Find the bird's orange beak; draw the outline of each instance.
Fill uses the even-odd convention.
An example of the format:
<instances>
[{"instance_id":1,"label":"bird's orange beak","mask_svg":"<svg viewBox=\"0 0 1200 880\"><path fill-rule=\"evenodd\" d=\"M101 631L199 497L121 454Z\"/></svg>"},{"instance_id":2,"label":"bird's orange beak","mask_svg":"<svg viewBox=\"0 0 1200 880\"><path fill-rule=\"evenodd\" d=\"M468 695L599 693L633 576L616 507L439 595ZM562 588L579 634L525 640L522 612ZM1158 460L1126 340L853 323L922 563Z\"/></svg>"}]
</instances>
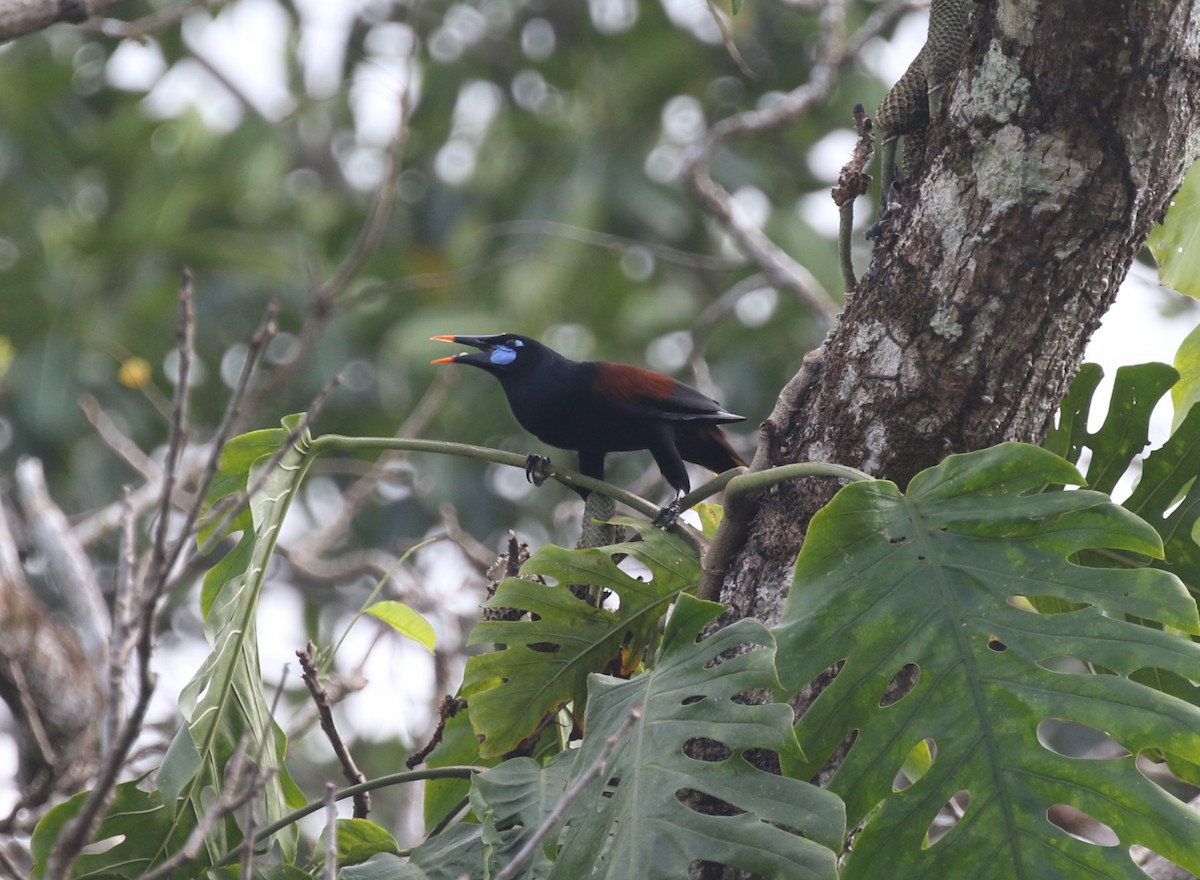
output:
<instances>
[{"instance_id":1,"label":"bird's orange beak","mask_svg":"<svg viewBox=\"0 0 1200 880\"><path fill-rule=\"evenodd\" d=\"M449 335L440 335L438 336L431 337L431 341L435 341L453 343L457 343L457 337ZM437 359L431 361L432 364L436 364L455 363L455 356L450 356Z\"/></svg>"}]
</instances>

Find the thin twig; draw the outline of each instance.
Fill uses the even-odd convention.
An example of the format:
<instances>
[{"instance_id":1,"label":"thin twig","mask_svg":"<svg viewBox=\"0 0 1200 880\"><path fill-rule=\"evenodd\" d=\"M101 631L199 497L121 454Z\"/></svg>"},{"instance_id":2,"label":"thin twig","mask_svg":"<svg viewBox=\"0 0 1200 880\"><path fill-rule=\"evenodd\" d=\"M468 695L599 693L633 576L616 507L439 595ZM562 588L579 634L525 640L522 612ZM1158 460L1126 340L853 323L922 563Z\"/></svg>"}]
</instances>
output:
<instances>
[{"instance_id":1,"label":"thin twig","mask_svg":"<svg viewBox=\"0 0 1200 880\"><path fill-rule=\"evenodd\" d=\"M514 880L519 874L523 866L533 855L574 804L586 791L593 781L605 772L614 752L628 736L643 714L643 706L639 704L632 708L619 728L607 738L593 761L564 794L536 831L528 839L507 865L495 876L494 880Z\"/></svg>"},{"instance_id":2,"label":"thin twig","mask_svg":"<svg viewBox=\"0 0 1200 880\"><path fill-rule=\"evenodd\" d=\"M262 489L279 463L306 432L311 424L319 415L332 392L344 382L344 377L339 374L328 381L313 399L297 424L284 439L279 448L265 463L256 479L248 485L247 490L227 496L206 512L210 518L217 518L207 541L195 550L191 557L203 557L210 553L221 540L232 523L257 492Z\"/></svg>"},{"instance_id":3,"label":"thin twig","mask_svg":"<svg viewBox=\"0 0 1200 880\"><path fill-rule=\"evenodd\" d=\"M224 4L228 0L191 0L191 2L182 2L132 21L98 17L82 23L80 29L115 39L129 39L142 41L151 34L176 24L198 9L213 9Z\"/></svg>"},{"instance_id":4,"label":"thin twig","mask_svg":"<svg viewBox=\"0 0 1200 880\"><path fill-rule=\"evenodd\" d=\"M220 822L262 793L268 780L275 774L273 769L260 773L248 758L249 735L245 734L228 763L223 790L216 803L206 808L182 847L174 852L151 870L142 875L140 880L161 880L196 858L209 835Z\"/></svg>"},{"instance_id":5,"label":"thin twig","mask_svg":"<svg viewBox=\"0 0 1200 880\"><path fill-rule=\"evenodd\" d=\"M239 378L234 386L222 420L212 441L209 455L196 490L194 503L185 516L185 520L164 569L164 573L173 570L185 547L190 545L193 529L205 505L208 493L219 469L220 457L228 440L240 418L242 402L247 392L259 361L277 331L276 320L279 306L277 300L270 300L258 328L251 338Z\"/></svg>"},{"instance_id":6,"label":"thin twig","mask_svg":"<svg viewBox=\"0 0 1200 880\"><path fill-rule=\"evenodd\" d=\"M374 462L365 474L347 488L341 495L338 507L320 529L307 536L302 548L306 556L317 557L344 533L363 506L372 496L381 482L389 476L394 462L403 457L403 453L385 453ZM394 437L420 437L436 412L440 410L450 389L458 379L455 371L444 370L438 372L416 405L395 432Z\"/></svg>"},{"instance_id":7,"label":"thin twig","mask_svg":"<svg viewBox=\"0 0 1200 880\"><path fill-rule=\"evenodd\" d=\"M386 154L386 163L381 183L354 244L330 279L314 288L307 318L300 333L296 352L289 362L256 390L254 398L255 402L267 400L292 383L294 377L316 346L336 311L336 307L346 288L378 246L388 225L395 203L399 170L408 138L411 95L406 88L400 95L400 117L390 150Z\"/></svg>"},{"instance_id":8,"label":"thin twig","mask_svg":"<svg viewBox=\"0 0 1200 880\"><path fill-rule=\"evenodd\" d=\"M482 235L490 237L512 236L531 233L549 237L555 237L589 245L609 251L626 252L641 251L659 261L688 268L711 272L736 270L742 267L744 261L686 251L656 242L649 242L554 221L538 220L512 220L491 224L480 231Z\"/></svg>"},{"instance_id":9,"label":"thin twig","mask_svg":"<svg viewBox=\"0 0 1200 880\"><path fill-rule=\"evenodd\" d=\"M0 869L12 880L27 880L26 875L16 865L13 861L9 853L5 842L0 842Z\"/></svg>"},{"instance_id":10,"label":"thin twig","mask_svg":"<svg viewBox=\"0 0 1200 880\"><path fill-rule=\"evenodd\" d=\"M352 785L364 782L366 777L357 766L349 750L339 734L332 713L332 706L328 694L319 681L317 668L313 660L313 645L311 641L304 648L296 652L302 671L302 679L307 687L319 712L321 728L325 733L341 765L343 774ZM369 792L363 792L354 796L354 818L366 818L370 812L371 802ZM331 782L327 788L334 788Z\"/></svg>"},{"instance_id":11,"label":"thin twig","mask_svg":"<svg viewBox=\"0 0 1200 880\"><path fill-rule=\"evenodd\" d=\"M179 369L172 410L171 427L158 507L159 517L151 552L135 577L140 577L142 585L137 627L138 693L134 707L122 725L98 771L96 781L77 813L62 830L44 875L49 880L61 880L69 875L71 867L95 831L115 792L116 779L142 729L144 719L157 679L151 666L162 599L168 579L164 565L167 543L166 535L178 465L185 443L189 372L194 353L194 323L192 274L185 268L180 286L180 315L178 331Z\"/></svg>"},{"instance_id":12,"label":"thin twig","mask_svg":"<svg viewBox=\"0 0 1200 880\"><path fill-rule=\"evenodd\" d=\"M814 310L832 320L839 308L809 271L776 245L762 230L739 211L729 192L713 179L710 168L717 151L733 140L764 134L794 122L831 94L841 67L860 53L863 45L913 4L910 0L892 0L874 14L847 40L844 30L844 0L829 0L824 4L821 19L822 37L817 59L808 80L767 107L739 113L721 120L690 148L684 160L684 176L705 207L726 229L743 250L777 286L794 291Z\"/></svg>"},{"instance_id":13,"label":"thin twig","mask_svg":"<svg viewBox=\"0 0 1200 880\"><path fill-rule=\"evenodd\" d=\"M180 314L177 332L178 369L167 452L163 468L163 484L159 506L159 518L155 532L153 546L146 577L150 584L164 583L167 579L167 570L164 566L167 556L167 535L178 466L187 438L186 418L190 395L189 383L191 365L195 355L194 342L195 324L193 275L190 268L185 267L179 289Z\"/></svg>"},{"instance_id":14,"label":"thin twig","mask_svg":"<svg viewBox=\"0 0 1200 880\"><path fill-rule=\"evenodd\" d=\"M114 453L134 470L147 482L157 482L162 476L161 468L118 428L93 395L86 393L80 397L78 404L97 434Z\"/></svg>"}]
</instances>

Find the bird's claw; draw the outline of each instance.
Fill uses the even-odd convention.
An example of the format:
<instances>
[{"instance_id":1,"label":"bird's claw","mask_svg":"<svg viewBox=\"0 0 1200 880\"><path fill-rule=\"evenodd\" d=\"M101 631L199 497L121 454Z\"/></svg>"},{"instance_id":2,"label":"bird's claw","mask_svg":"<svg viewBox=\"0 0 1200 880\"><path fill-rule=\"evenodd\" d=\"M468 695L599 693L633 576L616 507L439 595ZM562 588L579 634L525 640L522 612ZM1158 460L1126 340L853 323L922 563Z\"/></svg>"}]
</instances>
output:
<instances>
[{"instance_id":1,"label":"bird's claw","mask_svg":"<svg viewBox=\"0 0 1200 880\"><path fill-rule=\"evenodd\" d=\"M527 456L525 466L525 474L528 482L536 486L540 487L550 475L550 467L551 463L550 458L532 453Z\"/></svg>"},{"instance_id":2,"label":"bird's claw","mask_svg":"<svg viewBox=\"0 0 1200 880\"><path fill-rule=\"evenodd\" d=\"M652 521L652 526L668 530L674 525L681 512L679 498L677 498L661 508L659 512Z\"/></svg>"}]
</instances>

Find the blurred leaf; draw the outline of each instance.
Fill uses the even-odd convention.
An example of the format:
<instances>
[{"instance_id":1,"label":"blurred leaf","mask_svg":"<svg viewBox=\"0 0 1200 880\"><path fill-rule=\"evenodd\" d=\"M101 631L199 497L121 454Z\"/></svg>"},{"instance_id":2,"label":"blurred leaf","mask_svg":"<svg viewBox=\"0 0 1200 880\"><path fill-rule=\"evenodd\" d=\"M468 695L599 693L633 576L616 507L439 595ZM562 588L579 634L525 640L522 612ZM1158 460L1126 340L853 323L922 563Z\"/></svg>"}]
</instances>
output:
<instances>
[{"instance_id":1,"label":"blurred leaf","mask_svg":"<svg viewBox=\"0 0 1200 880\"><path fill-rule=\"evenodd\" d=\"M773 752L790 761L800 759L789 706L778 702L759 705L738 702L739 695L777 688L774 640L757 621L743 619L701 640L700 632L723 608L682 595L666 627L660 655L653 668L627 681L599 675L591 676L584 740L573 763L571 786L593 767L610 737L615 737L639 705L642 713L605 766L570 809L559 837L560 852L550 878L674 879L687 876L692 860L703 859L772 879L836 878L835 853L845 831L843 804L829 792L758 768L747 760L747 752ZM689 754L698 738L726 747L730 756L722 761L698 761ZM730 807L725 815L702 814L684 802L695 791L716 799Z\"/></svg>"},{"instance_id":2,"label":"blurred leaf","mask_svg":"<svg viewBox=\"0 0 1200 880\"><path fill-rule=\"evenodd\" d=\"M336 843L337 865L341 867L363 863L380 853L399 854L399 846L394 836L384 828L369 820L352 818L348 819L338 818L336 825ZM314 849L315 853L324 853L326 849L326 840L327 828L322 832Z\"/></svg>"},{"instance_id":3,"label":"blurred leaf","mask_svg":"<svg viewBox=\"0 0 1200 880\"><path fill-rule=\"evenodd\" d=\"M485 880L484 867L483 844L481 840L481 826L469 823L461 823L427 840L413 850L411 862L424 872L422 876L434 880L461 880L464 876L473 880Z\"/></svg>"},{"instance_id":4,"label":"blurred leaf","mask_svg":"<svg viewBox=\"0 0 1200 880\"><path fill-rule=\"evenodd\" d=\"M474 811L481 820L481 839L484 845L485 870L493 874L503 868L533 834L539 831L563 796L576 760L577 750L566 750L552 757L544 767L534 760L526 758L510 759L494 769L478 775L472 781L471 799ZM531 879L548 877L552 866L545 854L547 847L552 852L556 834L552 834L543 845L543 851L528 862L522 876Z\"/></svg>"},{"instance_id":5,"label":"blurred leaf","mask_svg":"<svg viewBox=\"0 0 1200 880\"><path fill-rule=\"evenodd\" d=\"M338 880L431 880L431 875L427 874L409 860L390 853L380 853L361 863L343 868L337 873Z\"/></svg>"},{"instance_id":6,"label":"blurred leaf","mask_svg":"<svg viewBox=\"0 0 1200 880\"><path fill-rule=\"evenodd\" d=\"M1081 449L1087 447L1093 451L1086 475L1088 488L1109 493L1149 444L1149 422L1156 404L1178 379L1179 375L1172 367L1158 363L1121 367L1116 371L1112 396L1104 423L1093 433L1086 428L1093 396L1103 374L1098 366L1089 364L1083 367L1060 407L1058 426L1048 433L1042 446L1073 463L1078 463Z\"/></svg>"},{"instance_id":7,"label":"blurred leaf","mask_svg":"<svg viewBox=\"0 0 1200 880\"><path fill-rule=\"evenodd\" d=\"M817 772L851 730L858 734L829 787L846 799L848 823L866 822L845 862L844 877L1077 877L1085 867L1093 877L1141 877L1128 854L1128 844L1140 843L1191 870L1200 866L1200 816L1145 779L1135 756L1150 749L1189 757L1200 753L1200 709L1129 679L1143 667L1194 677L1200 648L1187 638L1123 618L1143 618L1193 634L1200 630L1196 606L1176 577L1164 571L1090 568L1072 561L1081 551L1108 548L1160 557L1162 544L1151 527L1095 491L1043 492L1046 486L1080 483L1070 464L1038 447L1006 444L979 452L954 456L914 477L905 496L888 482L862 482L846 487L812 520L777 635L784 692L793 693L836 662L844 665L798 723L796 732L811 758L795 768L801 777ZM1107 734L1132 754L1105 760L1076 760L1053 751L1039 741L1039 724L1049 718L1074 722ZM1106 848L1077 840L1047 820L1047 809L1065 802L1115 829L1123 847ZM927 737L935 743L933 765L912 786L896 792L893 780L915 745ZM970 795L965 817L931 847L927 837L936 813L960 790ZM1050 616L1016 608L1013 596L1055 597L1080 609ZM884 699L887 686L908 663L917 665L920 677L908 693ZM1052 660L1071 657L1081 674L1062 671Z\"/></svg>"},{"instance_id":8,"label":"blurred leaf","mask_svg":"<svg viewBox=\"0 0 1200 880\"><path fill-rule=\"evenodd\" d=\"M475 626L468 644L496 644L503 647L468 658L462 691L469 701L472 727L481 739L480 753L485 756L504 755L536 731L546 718L573 699L581 707L588 674L608 669L631 670L638 665L664 613L682 592L695 587L700 571L694 550L679 538L636 520L613 520L638 530L643 540L587 550L567 550L551 545L544 546L521 567L522 577L505 579L485 606L489 608L516 608L535 616L535 620L484 620ZM616 611L599 609L575 597L567 587L571 584L587 584L613 592L620 602ZM649 569L645 579L625 573L613 559L622 555L631 557ZM551 585L528 580L531 575L553 578L558 584Z\"/></svg>"},{"instance_id":9,"label":"blurred leaf","mask_svg":"<svg viewBox=\"0 0 1200 880\"><path fill-rule=\"evenodd\" d=\"M1200 163L1195 163L1188 172L1180 189L1173 198L1163 222L1151 231L1147 244L1159 267L1159 280L1165 286L1192 297L1200 297Z\"/></svg>"},{"instance_id":10,"label":"blurred leaf","mask_svg":"<svg viewBox=\"0 0 1200 880\"><path fill-rule=\"evenodd\" d=\"M174 833L179 834L180 830L172 820L159 791L144 791L139 788L140 779L116 785L113 800L93 838L93 843L112 842L113 846L102 851L82 854L75 863L71 875L76 880L106 877L138 878L161 859L163 843ZM81 792L48 812L36 826L30 844L35 876L42 876L48 860L54 852L58 838L64 826L79 812L89 792ZM179 840L186 838L186 829Z\"/></svg>"},{"instance_id":11,"label":"blurred leaf","mask_svg":"<svg viewBox=\"0 0 1200 880\"><path fill-rule=\"evenodd\" d=\"M427 649L430 653L434 653L436 637L433 627L420 614L401 602L388 600L375 603L367 608L366 612L389 625L402 635L415 641Z\"/></svg>"},{"instance_id":12,"label":"blurred leaf","mask_svg":"<svg viewBox=\"0 0 1200 880\"><path fill-rule=\"evenodd\" d=\"M1181 344L1174 357L1174 366L1180 377L1171 390L1174 411L1172 429L1177 429L1194 405L1200 401L1200 324L1188 334Z\"/></svg>"},{"instance_id":13,"label":"blurred leaf","mask_svg":"<svg viewBox=\"0 0 1200 880\"><path fill-rule=\"evenodd\" d=\"M301 433L273 465L271 461L300 423L300 415L285 418L283 429L255 432L232 440L221 457L221 467L208 500L210 505L239 491L252 491L248 511L239 515L225 532L241 531L238 543L206 576L202 600L206 635L214 649L180 695L180 708L186 721L169 748L157 780L169 803L179 799L175 821L189 827L207 810L206 801L223 787L224 768L244 736L249 736L249 753L279 772L266 784L262 820L271 823L306 802L285 768L286 737L271 716L262 684L255 623L262 583L286 512L307 467L308 432ZM237 844L237 827L230 821L214 830L206 842L208 855L219 856ZM292 824L273 837L288 858L294 857L298 829ZM203 541L218 527L219 520L201 531Z\"/></svg>"}]
</instances>

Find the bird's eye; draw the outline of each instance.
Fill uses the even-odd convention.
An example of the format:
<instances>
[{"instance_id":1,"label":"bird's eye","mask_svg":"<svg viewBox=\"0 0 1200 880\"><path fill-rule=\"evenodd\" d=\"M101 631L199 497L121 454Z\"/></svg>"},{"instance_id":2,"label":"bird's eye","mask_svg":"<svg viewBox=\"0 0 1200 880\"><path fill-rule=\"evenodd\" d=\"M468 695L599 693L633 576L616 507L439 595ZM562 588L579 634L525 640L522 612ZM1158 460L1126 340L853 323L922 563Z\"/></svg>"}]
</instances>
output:
<instances>
[{"instance_id":1,"label":"bird's eye","mask_svg":"<svg viewBox=\"0 0 1200 880\"><path fill-rule=\"evenodd\" d=\"M514 349L506 345L498 345L490 352L489 359L492 364L503 366L510 364L516 359L516 353Z\"/></svg>"}]
</instances>

